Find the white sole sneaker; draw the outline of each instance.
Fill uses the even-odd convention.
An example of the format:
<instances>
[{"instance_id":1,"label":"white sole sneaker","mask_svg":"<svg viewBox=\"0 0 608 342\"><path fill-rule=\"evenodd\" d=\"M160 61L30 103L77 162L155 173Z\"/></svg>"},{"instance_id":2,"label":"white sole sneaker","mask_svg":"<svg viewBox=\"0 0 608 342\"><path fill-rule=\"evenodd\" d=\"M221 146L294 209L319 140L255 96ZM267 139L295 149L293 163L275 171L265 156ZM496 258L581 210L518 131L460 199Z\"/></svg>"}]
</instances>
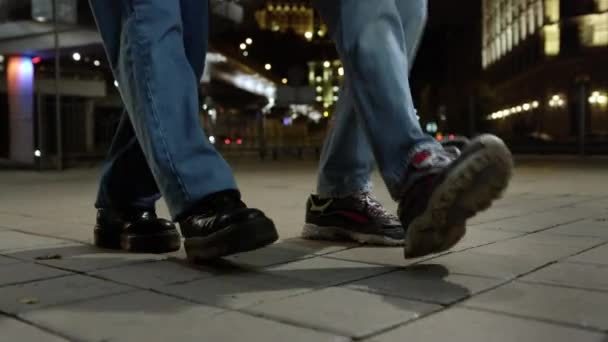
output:
<instances>
[{"instance_id":1,"label":"white sole sneaker","mask_svg":"<svg viewBox=\"0 0 608 342\"><path fill-rule=\"evenodd\" d=\"M385 246L404 246L404 239L396 239L386 236L382 236L374 234L367 234L351 231L347 229L338 227L320 226L308 223L304 225L301 236L306 239L315 240L342 241L353 241L362 244Z\"/></svg>"}]
</instances>

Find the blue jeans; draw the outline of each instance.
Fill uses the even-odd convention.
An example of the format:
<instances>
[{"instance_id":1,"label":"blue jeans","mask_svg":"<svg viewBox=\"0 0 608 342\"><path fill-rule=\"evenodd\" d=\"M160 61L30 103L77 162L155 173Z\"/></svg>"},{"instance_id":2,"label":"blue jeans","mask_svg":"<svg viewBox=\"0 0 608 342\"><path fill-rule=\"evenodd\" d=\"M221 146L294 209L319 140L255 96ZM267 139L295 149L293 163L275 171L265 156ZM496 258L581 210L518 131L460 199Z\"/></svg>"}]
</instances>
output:
<instances>
[{"instance_id":1,"label":"blue jeans","mask_svg":"<svg viewBox=\"0 0 608 342\"><path fill-rule=\"evenodd\" d=\"M96 207L126 208L133 207L151 209L162 194L174 220L190 210L207 195L224 190L236 190L236 184L230 167L210 143L202 130L199 118L198 86L204 67L207 48L208 22L208 4L206 0L89 0L97 22L115 79L119 82L120 93L126 109L117 131L108 159L103 168Z\"/></svg>"},{"instance_id":2,"label":"blue jeans","mask_svg":"<svg viewBox=\"0 0 608 342\"><path fill-rule=\"evenodd\" d=\"M372 1L354 0L316 0L315 5L328 25L345 69L345 78L336 108L335 119L322 151L317 188L319 195L326 197L341 197L371 189L370 176L375 162L393 198L397 198L408 168L409 156L420 149L438 147L438 143L423 132L418 121L412 99L408 77L426 21L427 0L376 0Z\"/></svg>"}]
</instances>

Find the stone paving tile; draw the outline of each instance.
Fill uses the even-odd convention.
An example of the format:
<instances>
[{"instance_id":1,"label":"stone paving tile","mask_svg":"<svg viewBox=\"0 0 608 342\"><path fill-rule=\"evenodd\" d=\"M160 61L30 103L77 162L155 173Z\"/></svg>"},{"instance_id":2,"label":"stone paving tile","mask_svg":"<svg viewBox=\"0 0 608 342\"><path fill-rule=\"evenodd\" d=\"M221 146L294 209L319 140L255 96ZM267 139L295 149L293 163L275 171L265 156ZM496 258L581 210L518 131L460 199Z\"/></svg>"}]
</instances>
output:
<instances>
[{"instance_id":1,"label":"stone paving tile","mask_svg":"<svg viewBox=\"0 0 608 342\"><path fill-rule=\"evenodd\" d=\"M579 207L587 209L599 209L603 211L608 214L608 197L603 196L603 197L595 199L591 201L587 201L579 203L577 203L573 206L578 207Z\"/></svg>"},{"instance_id":2,"label":"stone paving tile","mask_svg":"<svg viewBox=\"0 0 608 342\"><path fill-rule=\"evenodd\" d=\"M34 233L44 232L46 235L86 242L92 242L93 232L93 225L85 224L77 222L73 222L59 221L54 219L13 215L0 214L0 226L7 227L25 232ZM72 216L67 216L66 219L72 219Z\"/></svg>"},{"instance_id":3,"label":"stone paving tile","mask_svg":"<svg viewBox=\"0 0 608 342\"><path fill-rule=\"evenodd\" d=\"M406 268L406 269L379 276L358 281L347 285L348 288L375 292L387 295L447 305L469 297L479 292L498 285L503 281L493 278L488 278L454 274L450 274L448 269L440 265L421 265Z\"/></svg>"},{"instance_id":4,"label":"stone paving tile","mask_svg":"<svg viewBox=\"0 0 608 342\"><path fill-rule=\"evenodd\" d=\"M608 221L604 218L591 218L569 224L556 227L551 229L547 231L553 234L558 234L572 236L584 236L597 237L605 239L608 239Z\"/></svg>"},{"instance_id":5,"label":"stone paving tile","mask_svg":"<svg viewBox=\"0 0 608 342\"><path fill-rule=\"evenodd\" d=\"M302 328L295 327L235 312L225 313L220 309L143 291L56 307L25 314L24 318L63 333L75 339L102 341L160 341L232 341L245 340L253 342L282 341L306 342L313 341L341 341L334 336Z\"/></svg>"},{"instance_id":6,"label":"stone paving tile","mask_svg":"<svg viewBox=\"0 0 608 342\"><path fill-rule=\"evenodd\" d=\"M369 246L363 246L327 255L325 257L371 264L393 266L400 267L419 262L428 258L405 259L404 256L403 247L391 247Z\"/></svg>"},{"instance_id":7,"label":"stone paving tile","mask_svg":"<svg viewBox=\"0 0 608 342\"><path fill-rule=\"evenodd\" d=\"M497 230L481 228L478 226L472 226L467 229L467 232L463 239L455 246L450 250L455 251L459 251L483 245L514 238L521 235L523 233Z\"/></svg>"},{"instance_id":8,"label":"stone paving tile","mask_svg":"<svg viewBox=\"0 0 608 342\"><path fill-rule=\"evenodd\" d=\"M534 272L523 277L521 280L527 282L533 282L568 286L587 289L608 291L608 265L583 264L567 263L556 263Z\"/></svg>"},{"instance_id":9,"label":"stone paving tile","mask_svg":"<svg viewBox=\"0 0 608 342\"><path fill-rule=\"evenodd\" d=\"M567 261L598 264L608 265L608 244L600 246L567 259Z\"/></svg>"},{"instance_id":10,"label":"stone paving tile","mask_svg":"<svg viewBox=\"0 0 608 342\"><path fill-rule=\"evenodd\" d=\"M68 241L47 237L40 236L13 231L8 231L0 231L0 253L7 254L15 251L52 246L56 246L69 243Z\"/></svg>"},{"instance_id":11,"label":"stone paving tile","mask_svg":"<svg viewBox=\"0 0 608 342\"><path fill-rule=\"evenodd\" d=\"M282 265L266 268L264 272L277 276L303 280L325 286L329 286L352 281L371 276L391 271L391 268L381 266L328 258L322 257L316 257Z\"/></svg>"},{"instance_id":12,"label":"stone paving tile","mask_svg":"<svg viewBox=\"0 0 608 342\"><path fill-rule=\"evenodd\" d=\"M247 310L262 314L266 317L274 318L344 335L356 337L362 337L416 318L423 314L438 310L439 306L371 293L350 290L345 288L327 288L322 290L256 306Z\"/></svg>"},{"instance_id":13,"label":"stone paving tile","mask_svg":"<svg viewBox=\"0 0 608 342\"><path fill-rule=\"evenodd\" d=\"M296 239L290 239L281 241L265 248L254 251L227 257L226 259L238 264L256 267L262 267L295 261L296 260L329 253L346 249L356 245L350 244L334 245L326 243Z\"/></svg>"},{"instance_id":14,"label":"stone paving tile","mask_svg":"<svg viewBox=\"0 0 608 342\"><path fill-rule=\"evenodd\" d=\"M31 341L58 342L65 342L69 341L46 332L36 327L6 316L0 316L0 329L1 333L0 340L5 341L22 341L27 342Z\"/></svg>"},{"instance_id":15,"label":"stone paving tile","mask_svg":"<svg viewBox=\"0 0 608 342\"><path fill-rule=\"evenodd\" d=\"M473 251L482 253L504 255L522 256L543 259L547 261L551 261L570 256L597 245L603 242L602 239L591 237L577 237L565 236L543 232L531 234L509 240L499 242L489 245L476 248Z\"/></svg>"},{"instance_id":16,"label":"stone paving tile","mask_svg":"<svg viewBox=\"0 0 608 342\"><path fill-rule=\"evenodd\" d=\"M527 194L519 194L508 196L504 199L495 203L491 209L477 215L468 221L469 225L477 225L495 222L499 222L506 219L518 221L515 218L531 215L538 215L543 217L542 211L561 210L556 208L567 206L572 206L567 210L578 210L573 205L590 199L591 197L583 195L565 195L543 194L529 193Z\"/></svg>"},{"instance_id":17,"label":"stone paving tile","mask_svg":"<svg viewBox=\"0 0 608 342\"><path fill-rule=\"evenodd\" d=\"M492 207L491 209L480 213L467 221L468 225L479 225L491 223L498 221L507 219L530 213L533 209L514 208L510 208Z\"/></svg>"},{"instance_id":18,"label":"stone paving tile","mask_svg":"<svg viewBox=\"0 0 608 342\"><path fill-rule=\"evenodd\" d=\"M99 296L129 291L133 289L132 288L106 281L81 275L75 275L16 285L1 287L0 306L0 311L11 313L18 313L37 309L41 307L71 302Z\"/></svg>"},{"instance_id":19,"label":"stone paving tile","mask_svg":"<svg viewBox=\"0 0 608 342\"><path fill-rule=\"evenodd\" d=\"M565 342L605 342L603 334L559 325L504 315L461 308L452 308L421 319L373 338L370 342L439 341L460 341L509 342L538 342L542 341Z\"/></svg>"},{"instance_id":20,"label":"stone paving tile","mask_svg":"<svg viewBox=\"0 0 608 342\"><path fill-rule=\"evenodd\" d=\"M36 218L34 217L15 214L4 213L0 213L0 227L8 229L19 229L37 224L44 222L44 220L40 218Z\"/></svg>"},{"instance_id":21,"label":"stone paving tile","mask_svg":"<svg viewBox=\"0 0 608 342\"><path fill-rule=\"evenodd\" d=\"M573 222L588 217L588 213L584 210L572 208L561 208L548 211L522 215L501 220L495 222L485 223L481 226L489 228L515 232L533 232Z\"/></svg>"},{"instance_id":22,"label":"stone paving tile","mask_svg":"<svg viewBox=\"0 0 608 342\"><path fill-rule=\"evenodd\" d=\"M0 266L13 264L22 262L24 261L20 260L3 256L0 256Z\"/></svg>"},{"instance_id":23,"label":"stone paving tile","mask_svg":"<svg viewBox=\"0 0 608 342\"><path fill-rule=\"evenodd\" d=\"M86 272L137 263L164 260L168 258L166 255L150 254L135 254L131 253L100 249L93 246L74 243L66 245L35 249L24 251L11 253L10 256L25 260L34 260L39 263L74 271L82 272Z\"/></svg>"},{"instance_id":24,"label":"stone paving tile","mask_svg":"<svg viewBox=\"0 0 608 342\"><path fill-rule=\"evenodd\" d=\"M465 306L484 309L529 317L574 324L583 327L589 327L603 330L608 329L608 315L606 315L606 307L608 307L608 293L560 287L555 287L536 284L517 283L506 285L474 297L464 302Z\"/></svg>"},{"instance_id":25,"label":"stone paving tile","mask_svg":"<svg viewBox=\"0 0 608 342\"><path fill-rule=\"evenodd\" d=\"M14 284L50 278L71 274L71 273L64 271L40 265L32 263L25 263L15 263L7 265L0 265L0 286L4 286L10 284Z\"/></svg>"},{"instance_id":26,"label":"stone paving tile","mask_svg":"<svg viewBox=\"0 0 608 342\"><path fill-rule=\"evenodd\" d=\"M214 276L212 271L201 268L197 268L185 264L172 261L159 261L157 262L151 262L135 264L91 272L92 275L108 279L125 284L142 288L151 289L174 283L183 282Z\"/></svg>"},{"instance_id":27,"label":"stone paving tile","mask_svg":"<svg viewBox=\"0 0 608 342\"><path fill-rule=\"evenodd\" d=\"M516 277L529 272L550 262L545 258L529 256L505 255L477 252L473 249L462 252L454 253L442 256L423 262L424 265L429 264L438 264L443 266L453 274L460 274L493 277L503 279L512 279Z\"/></svg>"},{"instance_id":28,"label":"stone paving tile","mask_svg":"<svg viewBox=\"0 0 608 342\"><path fill-rule=\"evenodd\" d=\"M234 309L238 309L268 301L272 301L310 291L315 288L315 284L300 280L273 276L265 273L245 272L241 274L235 274L212 277L186 283L166 286L157 289L161 292L198 302Z\"/></svg>"}]
</instances>

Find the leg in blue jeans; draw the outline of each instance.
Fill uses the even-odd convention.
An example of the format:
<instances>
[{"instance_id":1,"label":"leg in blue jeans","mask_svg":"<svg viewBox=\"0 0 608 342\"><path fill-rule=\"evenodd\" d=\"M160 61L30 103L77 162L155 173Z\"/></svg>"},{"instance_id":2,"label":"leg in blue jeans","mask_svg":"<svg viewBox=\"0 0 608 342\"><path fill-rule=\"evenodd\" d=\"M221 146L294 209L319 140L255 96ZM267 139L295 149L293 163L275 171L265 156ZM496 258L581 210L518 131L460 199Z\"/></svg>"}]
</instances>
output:
<instances>
[{"instance_id":1,"label":"leg in blue jeans","mask_svg":"<svg viewBox=\"0 0 608 342\"><path fill-rule=\"evenodd\" d=\"M426 0L381 0L373 3L350 0L333 2L317 1L318 8L330 27L346 69L346 80L337 108L335 124L325 144L321 161L318 190L322 196L337 197L348 195L358 191L368 191L370 186L369 178L375 154L382 175L391 193L395 198L400 183L405 175L408 154L420 145L435 144L433 140L423 133L415 115L407 75L417 49L426 18ZM385 72L374 70L376 66L385 67Z\"/></svg>"},{"instance_id":2,"label":"leg in blue jeans","mask_svg":"<svg viewBox=\"0 0 608 342\"><path fill-rule=\"evenodd\" d=\"M208 1L192 0L171 1L155 0L126 0L109 2L101 0L90 0L114 74L120 85L120 91L129 116L122 118L108 161L105 165L96 207L152 207L160 194L164 196L173 219L190 209L206 196L223 190L236 189L236 184L230 168L209 142L202 131L198 117L198 83L203 71L207 41Z\"/></svg>"},{"instance_id":3,"label":"leg in blue jeans","mask_svg":"<svg viewBox=\"0 0 608 342\"><path fill-rule=\"evenodd\" d=\"M334 125L325 141L321 156L317 189L318 194L323 197L342 197L359 192L368 192L372 189L370 177L374 164L374 159L371 148L360 121L355 111L355 107L350 89L350 80L347 76L341 88L339 100L336 107ZM426 22L427 14L427 0L399 0L397 5L405 36L405 43L408 53L408 61L414 61ZM323 7L322 3L317 5Z\"/></svg>"}]
</instances>

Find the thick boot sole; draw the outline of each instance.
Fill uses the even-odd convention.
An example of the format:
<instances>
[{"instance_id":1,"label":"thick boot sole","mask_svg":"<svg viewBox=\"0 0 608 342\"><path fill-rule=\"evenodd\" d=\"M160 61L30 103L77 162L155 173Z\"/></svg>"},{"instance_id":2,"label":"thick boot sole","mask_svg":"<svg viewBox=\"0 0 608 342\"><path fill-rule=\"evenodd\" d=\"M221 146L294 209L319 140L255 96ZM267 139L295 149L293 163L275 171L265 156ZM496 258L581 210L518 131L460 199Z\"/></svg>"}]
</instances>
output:
<instances>
[{"instance_id":1,"label":"thick boot sole","mask_svg":"<svg viewBox=\"0 0 608 342\"><path fill-rule=\"evenodd\" d=\"M206 237L193 237L185 239L184 245L187 256L190 261L195 263L199 263L220 258L234 254L255 250L271 244L278 240L278 233L273 222L267 218L261 218L242 224L229 226Z\"/></svg>"},{"instance_id":2,"label":"thick boot sole","mask_svg":"<svg viewBox=\"0 0 608 342\"><path fill-rule=\"evenodd\" d=\"M512 176L513 164L512 155L504 143L499 139L490 135L482 135L471 142L467 148L478 149L468 155L464 154L462 158L454 168L449 171L441 183L434 191L424 212L413 220L407 229L407 235L404 248L404 257L409 258L421 257L425 255L447 251L460 241L466 232L466 220L489 208L494 200L499 199L507 187Z\"/></svg>"},{"instance_id":3,"label":"thick boot sole","mask_svg":"<svg viewBox=\"0 0 608 342\"><path fill-rule=\"evenodd\" d=\"M171 230L153 234L117 234L114 232L108 233L96 227L94 234L94 244L100 248L113 249L121 249L125 251L139 253L153 253L157 254L173 252L179 250L181 246L181 236L177 230Z\"/></svg>"}]
</instances>

